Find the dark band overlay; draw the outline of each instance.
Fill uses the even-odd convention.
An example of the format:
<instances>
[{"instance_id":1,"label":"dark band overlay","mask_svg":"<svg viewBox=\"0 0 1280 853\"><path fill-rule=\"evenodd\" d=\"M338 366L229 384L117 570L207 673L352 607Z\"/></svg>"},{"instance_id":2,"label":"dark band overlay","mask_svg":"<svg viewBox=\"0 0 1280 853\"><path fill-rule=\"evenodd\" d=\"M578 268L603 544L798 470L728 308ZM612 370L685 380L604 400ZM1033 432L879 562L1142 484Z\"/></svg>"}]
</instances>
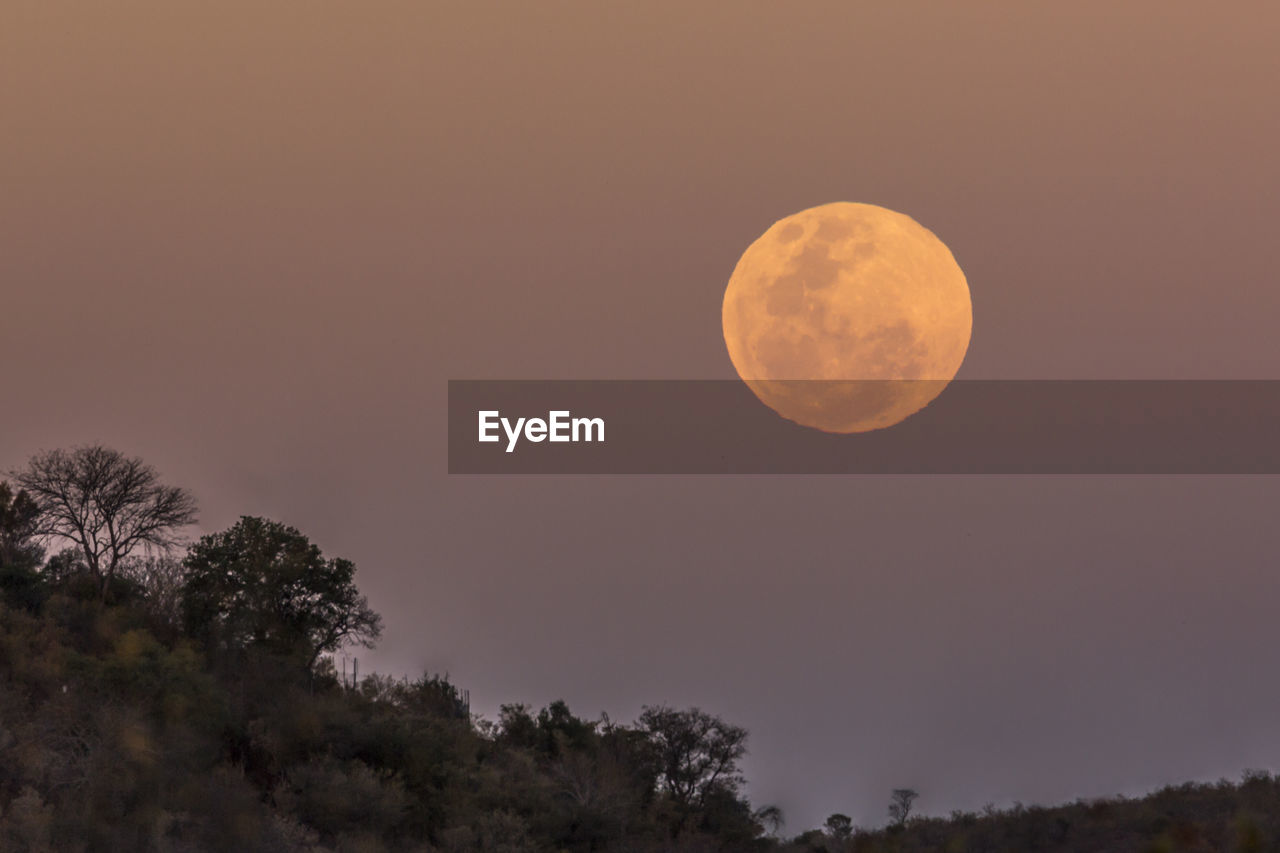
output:
<instances>
[{"instance_id":1,"label":"dark band overlay","mask_svg":"<svg viewBox=\"0 0 1280 853\"><path fill-rule=\"evenodd\" d=\"M740 380L450 380L448 387L448 450L450 474L1228 474L1280 474L1280 380L956 380L947 385L930 404L895 425L870 432L839 434L802 426L772 411ZM909 391L910 380L834 382L796 380L796 396L811 400L888 399ZM482 412L488 417L490 441L480 442Z\"/></svg>"}]
</instances>

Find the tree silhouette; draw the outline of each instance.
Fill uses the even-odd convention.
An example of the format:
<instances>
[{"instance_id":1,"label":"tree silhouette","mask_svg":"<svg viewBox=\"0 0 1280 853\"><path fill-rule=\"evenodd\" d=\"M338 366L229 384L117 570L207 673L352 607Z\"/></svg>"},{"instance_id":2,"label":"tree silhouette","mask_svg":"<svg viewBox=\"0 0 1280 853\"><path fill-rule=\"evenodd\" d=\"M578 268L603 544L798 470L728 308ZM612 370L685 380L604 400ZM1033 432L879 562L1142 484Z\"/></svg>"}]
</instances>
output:
<instances>
[{"instance_id":1,"label":"tree silhouette","mask_svg":"<svg viewBox=\"0 0 1280 853\"><path fill-rule=\"evenodd\" d=\"M640 727L648 734L655 748L659 785L674 805L676 813L671 836L676 837L685 827L693 812L703 807L719 791L735 793L742 781L737 762L744 755L747 732L697 708L677 710L661 706L645 706L639 720Z\"/></svg>"},{"instance_id":2,"label":"tree silhouette","mask_svg":"<svg viewBox=\"0 0 1280 853\"><path fill-rule=\"evenodd\" d=\"M42 557L42 550L34 541L37 535L40 509L25 491L14 491L8 483L0 481L0 567L38 565Z\"/></svg>"},{"instance_id":3,"label":"tree silhouette","mask_svg":"<svg viewBox=\"0 0 1280 853\"><path fill-rule=\"evenodd\" d=\"M778 805L768 805L758 808L753 814L753 818L764 827L766 827L771 834L776 835L785 822L785 816L783 811Z\"/></svg>"},{"instance_id":4,"label":"tree silhouette","mask_svg":"<svg viewBox=\"0 0 1280 853\"><path fill-rule=\"evenodd\" d=\"M320 655L352 642L370 648L381 632L381 620L354 585L355 565L348 560L323 558L320 549L294 528L261 518L244 517L230 530L203 537L192 546L184 563L186 574L182 605L186 629L216 646L233 649L253 647L296 660L310 671Z\"/></svg>"},{"instance_id":5,"label":"tree silhouette","mask_svg":"<svg viewBox=\"0 0 1280 853\"><path fill-rule=\"evenodd\" d=\"M894 826L899 828L904 827L909 816L914 800L918 797L918 793L912 789L905 788L901 789L895 789L892 793L888 812Z\"/></svg>"},{"instance_id":6,"label":"tree silhouette","mask_svg":"<svg viewBox=\"0 0 1280 853\"><path fill-rule=\"evenodd\" d=\"M853 834L854 824L850 817L841 813L834 813L827 818L824 825L825 832L836 840L842 842L849 840Z\"/></svg>"},{"instance_id":7,"label":"tree silhouette","mask_svg":"<svg viewBox=\"0 0 1280 853\"><path fill-rule=\"evenodd\" d=\"M8 483L0 481L0 596L11 603L28 608L36 606L41 599L44 587L43 580L37 570L43 556L43 550L35 540L39 511L37 506L24 491L14 492Z\"/></svg>"},{"instance_id":8,"label":"tree silhouette","mask_svg":"<svg viewBox=\"0 0 1280 853\"><path fill-rule=\"evenodd\" d=\"M180 488L163 485L155 469L141 461L100 445L66 450L61 449L38 454L29 461L27 468L13 475L38 508L37 535L71 541L82 554L86 568L97 582L103 602L119 568L139 549L167 550L180 541L179 531L196 520L196 504L191 494Z\"/></svg>"}]
</instances>

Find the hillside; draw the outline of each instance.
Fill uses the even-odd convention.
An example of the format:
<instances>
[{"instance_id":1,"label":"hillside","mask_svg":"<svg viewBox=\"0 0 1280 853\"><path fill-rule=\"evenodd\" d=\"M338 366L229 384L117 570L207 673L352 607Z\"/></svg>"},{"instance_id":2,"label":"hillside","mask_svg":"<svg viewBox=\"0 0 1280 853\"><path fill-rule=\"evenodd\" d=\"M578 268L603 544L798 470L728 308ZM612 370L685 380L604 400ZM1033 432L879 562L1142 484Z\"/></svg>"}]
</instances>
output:
<instances>
[{"instance_id":1,"label":"hillside","mask_svg":"<svg viewBox=\"0 0 1280 853\"><path fill-rule=\"evenodd\" d=\"M464 692L446 678L425 674L414 680L368 675L357 683L334 670L334 653L377 641L382 621L358 590L351 561L327 557L300 531L262 518L249 518L179 549L171 529L188 523L195 506L188 494L159 484L153 470L101 447L37 458L16 487L0 481L0 851L425 851L510 853L708 851L813 851L873 853L1040 851L1259 851L1280 849L1280 779L1255 771L1240 782L1172 787L1138 800L1117 799L930 818L912 816L913 791L894 791L890 827L860 830L840 815L792 840L777 837L783 814L748 802L738 764L748 747L748 732L704 710L653 704L631 723L581 718L560 701L539 710L509 703L494 721L473 717ZM65 482L46 491L32 471L65 475ZM135 550L121 545L145 533L152 548ZM46 555L49 541L69 546Z\"/></svg>"}]
</instances>

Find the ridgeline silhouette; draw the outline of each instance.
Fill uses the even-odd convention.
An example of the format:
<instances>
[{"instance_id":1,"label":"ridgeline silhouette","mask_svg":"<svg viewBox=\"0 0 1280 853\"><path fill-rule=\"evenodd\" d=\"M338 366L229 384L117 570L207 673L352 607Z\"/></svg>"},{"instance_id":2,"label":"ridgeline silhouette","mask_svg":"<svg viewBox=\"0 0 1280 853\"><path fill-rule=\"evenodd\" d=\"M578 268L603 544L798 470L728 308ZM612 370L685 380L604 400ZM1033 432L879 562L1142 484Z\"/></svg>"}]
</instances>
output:
<instances>
[{"instance_id":1,"label":"ridgeline silhouette","mask_svg":"<svg viewBox=\"0 0 1280 853\"><path fill-rule=\"evenodd\" d=\"M496 722L471 716L466 695L446 678L395 679L375 674L357 681L335 671L333 653L378 639L382 621L356 589L354 564L326 557L301 532L273 521L245 516L229 530L203 537L180 553L182 530L195 520L195 502L187 491L162 484L154 468L108 448L88 447L39 455L0 485L0 851L478 851L482 853L796 851L912 853L916 851L1273 851L1280 840L1280 779L1252 771L1242 782L1167 788L1141 800L1114 799L930 818L913 817L914 789L893 790L883 828L863 829L842 813L790 840L778 837L784 815L775 807L752 808L738 764L746 751L747 731L701 710L648 706L633 724L579 718L561 701L535 712L524 704L503 705Z\"/></svg>"}]
</instances>

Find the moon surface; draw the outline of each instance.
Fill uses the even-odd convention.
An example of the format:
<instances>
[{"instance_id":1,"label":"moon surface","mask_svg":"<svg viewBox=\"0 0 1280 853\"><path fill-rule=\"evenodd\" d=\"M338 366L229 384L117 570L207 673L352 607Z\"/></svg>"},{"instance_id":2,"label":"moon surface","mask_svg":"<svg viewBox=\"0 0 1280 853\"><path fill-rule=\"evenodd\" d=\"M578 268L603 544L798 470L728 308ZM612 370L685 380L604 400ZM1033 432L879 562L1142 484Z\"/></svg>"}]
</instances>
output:
<instances>
[{"instance_id":1,"label":"moon surface","mask_svg":"<svg viewBox=\"0 0 1280 853\"><path fill-rule=\"evenodd\" d=\"M954 377L965 356L971 334L972 312L968 283L949 249L930 231L904 214L870 204L839 202L811 208L779 220L745 250L726 287L722 311L724 337L734 368L759 399L779 414L799 424L834 433L857 433L892 426L928 405Z\"/></svg>"}]
</instances>

